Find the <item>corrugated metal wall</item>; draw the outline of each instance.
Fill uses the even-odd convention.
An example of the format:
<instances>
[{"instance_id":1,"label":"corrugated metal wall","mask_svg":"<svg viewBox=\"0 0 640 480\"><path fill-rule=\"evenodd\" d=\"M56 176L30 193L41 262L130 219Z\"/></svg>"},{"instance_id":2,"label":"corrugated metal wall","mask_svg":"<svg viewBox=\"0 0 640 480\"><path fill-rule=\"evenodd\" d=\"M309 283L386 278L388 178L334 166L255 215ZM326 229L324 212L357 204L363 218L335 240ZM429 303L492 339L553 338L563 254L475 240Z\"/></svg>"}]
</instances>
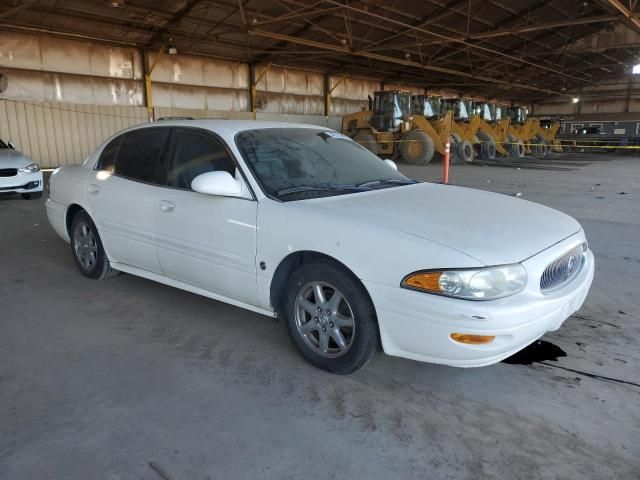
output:
<instances>
[{"instance_id":1,"label":"corrugated metal wall","mask_svg":"<svg viewBox=\"0 0 640 480\"><path fill-rule=\"evenodd\" d=\"M17 148L38 162L42 168L50 168L81 163L99 144L114 133L129 126L147 121L147 113L145 108L139 107L86 105L65 103L31 102L8 100L0 100L0 138L11 141L16 144Z\"/></svg>"},{"instance_id":2,"label":"corrugated metal wall","mask_svg":"<svg viewBox=\"0 0 640 480\"><path fill-rule=\"evenodd\" d=\"M8 78L8 88L0 94L0 139L10 139L22 150L45 168L79 163L106 138L121 129L147 120L144 93L143 54L139 49L113 47L82 41L63 39L49 36L0 31L0 72ZM240 62L188 55L164 55L157 62L152 73L153 87L153 101L157 118L165 116L186 116L196 118L254 118L249 110L249 65ZM359 110L367 105L367 97L382 86L379 82L369 79L334 76L329 79L331 94L331 116L324 117L324 77L322 73L271 66L257 84L256 119L315 124L340 130L342 115ZM259 65L256 72L257 79L267 65ZM157 58L150 53L148 63L152 65Z\"/></svg>"}]
</instances>

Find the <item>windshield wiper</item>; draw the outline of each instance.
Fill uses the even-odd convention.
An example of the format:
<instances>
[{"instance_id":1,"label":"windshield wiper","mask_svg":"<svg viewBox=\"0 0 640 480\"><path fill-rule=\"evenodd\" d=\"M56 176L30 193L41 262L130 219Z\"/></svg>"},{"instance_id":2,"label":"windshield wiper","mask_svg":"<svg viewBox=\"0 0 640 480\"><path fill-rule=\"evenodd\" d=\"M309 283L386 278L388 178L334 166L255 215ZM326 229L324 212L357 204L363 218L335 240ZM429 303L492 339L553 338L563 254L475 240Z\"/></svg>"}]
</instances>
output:
<instances>
[{"instance_id":1,"label":"windshield wiper","mask_svg":"<svg viewBox=\"0 0 640 480\"><path fill-rule=\"evenodd\" d=\"M362 188L370 187L370 186L382 184L392 184L405 185L417 183L416 181L408 179L407 180L399 179L388 179L384 180L376 180L363 183L357 185L357 187Z\"/></svg>"},{"instance_id":2,"label":"windshield wiper","mask_svg":"<svg viewBox=\"0 0 640 480\"><path fill-rule=\"evenodd\" d=\"M359 185L330 185L326 185L304 186L293 187L280 190L275 193L276 196L280 196L302 192L319 191L361 191L366 189Z\"/></svg>"}]
</instances>

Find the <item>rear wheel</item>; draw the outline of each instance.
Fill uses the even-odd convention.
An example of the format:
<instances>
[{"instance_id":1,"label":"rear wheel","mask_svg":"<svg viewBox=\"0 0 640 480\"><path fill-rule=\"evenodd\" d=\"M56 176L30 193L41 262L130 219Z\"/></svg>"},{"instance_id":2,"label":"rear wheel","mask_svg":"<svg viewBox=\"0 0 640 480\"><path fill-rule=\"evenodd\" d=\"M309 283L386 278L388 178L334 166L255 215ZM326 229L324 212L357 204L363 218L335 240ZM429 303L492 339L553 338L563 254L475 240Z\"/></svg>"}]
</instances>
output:
<instances>
[{"instance_id":1,"label":"rear wheel","mask_svg":"<svg viewBox=\"0 0 640 480\"><path fill-rule=\"evenodd\" d=\"M424 165L428 163L432 160L435 150L434 141L425 133L418 130L413 130L404 135L401 146L402 157L405 162L414 165Z\"/></svg>"},{"instance_id":2,"label":"rear wheel","mask_svg":"<svg viewBox=\"0 0 640 480\"><path fill-rule=\"evenodd\" d=\"M284 305L284 319L290 338L306 360L315 366L333 373L342 374L352 373L364 367L373 359L379 348L379 338L374 307L366 291L356 277L328 261L315 261L300 266L291 276L288 282Z\"/></svg>"},{"instance_id":3,"label":"rear wheel","mask_svg":"<svg viewBox=\"0 0 640 480\"><path fill-rule=\"evenodd\" d=\"M89 216L85 211L80 211L73 218L70 233L71 247L72 255L77 266L83 275L95 279L106 279L116 275L120 272L112 268L106 255L96 228L93 222Z\"/></svg>"},{"instance_id":4,"label":"rear wheel","mask_svg":"<svg viewBox=\"0 0 640 480\"><path fill-rule=\"evenodd\" d=\"M378 156L379 152L378 144L376 138L372 133L365 130L360 130L354 138L354 140L368 150Z\"/></svg>"}]
</instances>

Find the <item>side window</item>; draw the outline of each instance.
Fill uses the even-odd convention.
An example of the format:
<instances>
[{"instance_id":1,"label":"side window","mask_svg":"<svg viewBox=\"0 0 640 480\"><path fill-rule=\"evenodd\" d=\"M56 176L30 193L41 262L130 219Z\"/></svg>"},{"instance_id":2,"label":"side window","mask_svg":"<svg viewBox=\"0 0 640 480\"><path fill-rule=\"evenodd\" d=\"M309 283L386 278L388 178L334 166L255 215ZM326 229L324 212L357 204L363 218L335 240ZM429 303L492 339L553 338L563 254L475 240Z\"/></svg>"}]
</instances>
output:
<instances>
[{"instance_id":1,"label":"side window","mask_svg":"<svg viewBox=\"0 0 640 480\"><path fill-rule=\"evenodd\" d=\"M100 156L99 162L96 167L97 170L103 170L112 173L114 172L115 163L117 154L119 149L122 137L120 136L113 140L105 147Z\"/></svg>"},{"instance_id":2,"label":"side window","mask_svg":"<svg viewBox=\"0 0 640 480\"><path fill-rule=\"evenodd\" d=\"M220 141L204 133L194 129L176 128L173 134L171 153L168 163L167 176L167 185L173 187L191 189L191 181L200 174L212 171L225 171L235 176L235 164Z\"/></svg>"},{"instance_id":3,"label":"side window","mask_svg":"<svg viewBox=\"0 0 640 480\"><path fill-rule=\"evenodd\" d=\"M162 160L169 131L169 128L160 128L152 127L132 131L124 134L122 140L117 156L115 171L116 174L130 179L151 183L156 183Z\"/></svg>"}]
</instances>

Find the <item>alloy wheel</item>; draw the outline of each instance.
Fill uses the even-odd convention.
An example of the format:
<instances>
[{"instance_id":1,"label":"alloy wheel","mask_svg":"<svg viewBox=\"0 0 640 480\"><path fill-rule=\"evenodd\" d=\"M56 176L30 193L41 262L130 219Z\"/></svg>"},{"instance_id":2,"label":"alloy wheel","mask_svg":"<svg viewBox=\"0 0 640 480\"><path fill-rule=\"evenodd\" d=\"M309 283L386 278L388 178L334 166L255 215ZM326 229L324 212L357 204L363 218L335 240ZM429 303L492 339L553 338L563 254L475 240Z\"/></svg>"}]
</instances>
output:
<instances>
[{"instance_id":1,"label":"alloy wheel","mask_svg":"<svg viewBox=\"0 0 640 480\"><path fill-rule=\"evenodd\" d=\"M343 294L334 286L325 282L310 282L301 288L296 298L295 305L295 320L298 331L308 346L317 354L326 358L335 358L344 355L352 345L355 333L355 321L353 311Z\"/></svg>"},{"instance_id":2,"label":"alloy wheel","mask_svg":"<svg viewBox=\"0 0 640 480\"><path fill-rule=\"evenodd\" d=\"M74 251L78 260L83 267L88 270L92 270L96 264L98 251L97 244L92 228L84 222L79 224L75 230L73 241Z\"/></svg>"}]
</instances>

